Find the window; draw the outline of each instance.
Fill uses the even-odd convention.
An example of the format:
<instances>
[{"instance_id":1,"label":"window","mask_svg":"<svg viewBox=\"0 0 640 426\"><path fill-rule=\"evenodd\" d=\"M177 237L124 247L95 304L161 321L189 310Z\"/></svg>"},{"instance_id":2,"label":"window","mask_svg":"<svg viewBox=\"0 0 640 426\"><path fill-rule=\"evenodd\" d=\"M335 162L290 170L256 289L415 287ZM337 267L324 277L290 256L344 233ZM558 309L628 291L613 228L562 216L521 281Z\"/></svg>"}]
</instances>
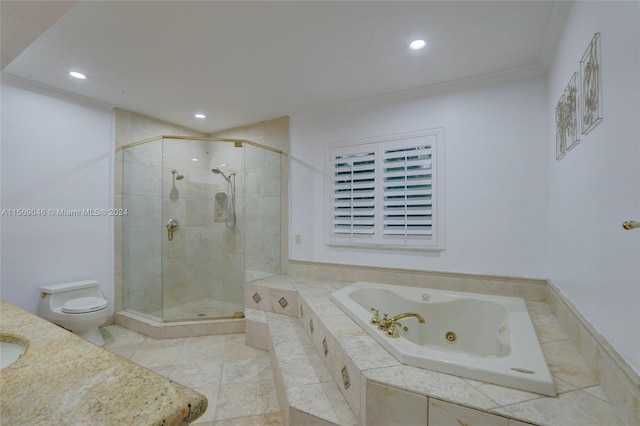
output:
<instances>
[{"instance_id":1,"label":"window","mask_svg":"<svg viewBox=\"0 0 640 426\"><path fill-rule=\"evenodd\" d=\"M444 172L444 129L435 129L331 145L327 148L328 204L329 244L378 246L388 248L403 248L444 249Z\"/></svg>"}]
</instances>

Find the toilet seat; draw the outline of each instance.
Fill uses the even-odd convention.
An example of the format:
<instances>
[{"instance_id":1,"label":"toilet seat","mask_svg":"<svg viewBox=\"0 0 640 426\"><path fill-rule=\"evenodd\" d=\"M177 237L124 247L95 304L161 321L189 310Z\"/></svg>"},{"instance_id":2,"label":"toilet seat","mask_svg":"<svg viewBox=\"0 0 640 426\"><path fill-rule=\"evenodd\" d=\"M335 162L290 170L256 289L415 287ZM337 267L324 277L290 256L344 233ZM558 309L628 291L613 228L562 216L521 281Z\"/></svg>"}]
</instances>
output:
<instances>
[{"instance_id":1,"label":"toilet seat","mask_svg":"<svg viewBox=\"0 0 640 426\"><path fill-rule=\"evenodd\" d=\"M73 299L66 301L62 307L62 312L71 314L86 313L93 312L104 309L108 306L108 301L97 297L83 297L79 298Z\"/></svg>"}]
</instances>

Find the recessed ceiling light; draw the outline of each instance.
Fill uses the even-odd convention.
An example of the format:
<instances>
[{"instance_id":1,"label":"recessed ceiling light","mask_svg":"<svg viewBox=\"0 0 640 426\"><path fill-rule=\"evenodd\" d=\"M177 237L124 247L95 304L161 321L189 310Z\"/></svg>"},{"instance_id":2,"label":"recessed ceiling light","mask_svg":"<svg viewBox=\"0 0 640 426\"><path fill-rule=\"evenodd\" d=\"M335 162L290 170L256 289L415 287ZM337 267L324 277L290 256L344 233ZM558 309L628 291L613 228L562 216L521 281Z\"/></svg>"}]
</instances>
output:
<instances>
[{"instance_id":1,"label":"recessed ceiling light","mask_svg":"<svg viewBox=\"0 0 640 426\"><path fill-rule=\"evenodd\" d=\"M419 39L413 41L409 44L409 48L413 50L418 50L423 49L426 45L427 44L425 40Z\"/></svg>"},{"instance_id":2,"label":"recessed ceiling light","mask_svg":"<svg viewBox=\"0 0 640 426\"><path fill-rule=\"evenodd\" d=\"M78 79L83 80L87 79L86 75L80 72L76 71L70 71L69 74L72 77Z\"/></svg>"},{"instance_id":3,"label":"recessed ceiling light","mask_svg":"<svg viewBox=\"0 0 640 426\"><path fill-rule=\"evenodd\" d=\"M205 119L206 117L206 115L201 113L198 113L194 114L194 117L198 119Z\"/></svg>"}]
</instances>

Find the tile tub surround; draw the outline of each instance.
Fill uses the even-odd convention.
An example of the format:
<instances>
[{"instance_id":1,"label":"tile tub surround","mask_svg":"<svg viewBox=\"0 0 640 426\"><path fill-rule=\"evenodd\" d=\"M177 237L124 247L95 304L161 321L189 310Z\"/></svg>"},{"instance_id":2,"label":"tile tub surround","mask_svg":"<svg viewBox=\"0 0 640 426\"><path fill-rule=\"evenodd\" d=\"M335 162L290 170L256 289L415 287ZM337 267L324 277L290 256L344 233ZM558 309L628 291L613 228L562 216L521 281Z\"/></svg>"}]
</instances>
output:
<instances>
[{"instance_id":1,"label":"tile tub surround","mask_svg":"<svg viewBox=\"0 0 640 426\"><path fill-rule=\"evenodd\" d=\"M584 358L587 364L603 387L612 403L620 410L621 416L626 423L632 425L640 424L640 377L621 357L617 352L582 316L558 290L553 284L549 282L547 293L547 299L553 313L567 333Z\"/></svg>"},{"instance_id":2,"label":"tile tub surround","mask_svg":"<svg viewBox=\"0 0 640 426\"><path fill-rule=\"evenodd\" d=\"M546 303L527 300L527 305L560 396L554 398L402 365L385 351L329 300L329 293L350 283L322 280L314 281L280 276L279 288L289 284L299 292L299 317L302 311L301 322L354 412L359 415L362 424L383 424L379 413L370 417L376 406L374 401L382 396L401 399L400 395L409 394L417 401L428 403L434 416L443 414L451 404L458 408L452 412L462 413L460 418L479 419L484 422L514 425L520 422L543 425L623 425L619 413L607 399L597 380ZM342 374L345 365L351 384L345 389ZM324 356L323 341L328 350L328 355ZM314 329L311 334L311 323Z\"/></svg>"},{"instance_id":3,"label":"tile tub surround","mask_svg":"<svg viewBox=\"0 0 640 426\"><path fill-rule=\"evenodd\" d=\"M293 278L324 280L332 280L352 282L361 281L453 291L458 291L503 296L516 297L532 301L546 301L547 280L502 276L433 271L427 271L366 266L290 260L288 275Z\"/></svg>"},{"instance_id":4,"label":"tile tub surround","mask_svg":"<svg viewBox=\"0 0 640 426\"><path fill-rule=\"evenodd\" d=\"M63 424L72 419L75 424L154 424L177 425L193 422L204 413L207 407L207 399L203 395L107 351L47 321L0 300L0 331L24 337L29 341L29 349L18 361L3 369L0 375L0 387L2 391L0 402L0 424Z\"/></svg>"},{"instance_id":5,"label":"tile tub surround","mask_svg":"<svg viewBox=\"0 0 640 426\"><path fill-rule=\"evenodd\" d=\"M619 411L621 418L628 424L640 424L640 375L631 368L608 342L599 334L555 287L553 283L543 280L528 279L509 277L398 269L290 260L288 276L310 278L321 280L367 281L401 285L517 297L530 301L546 302L551 308L551 316L554 322L558 320L605 391L610 401Z\"/></svg>"},{"instance_id":6,"label":"tile tub surround","mask_svg":"<svg viewBox=\"0 0 640 426\"><path fill-rule=\"evenodd\" d=\"M355 426L359 424L359 420L340 391L332 375L315 349L303 326L296 318L267 312L263 315L267 326L269 353L274 372L277 393L285 425L344 425ZM257 315L253 318L258 320Z\"/></svg>"}]
</instances>

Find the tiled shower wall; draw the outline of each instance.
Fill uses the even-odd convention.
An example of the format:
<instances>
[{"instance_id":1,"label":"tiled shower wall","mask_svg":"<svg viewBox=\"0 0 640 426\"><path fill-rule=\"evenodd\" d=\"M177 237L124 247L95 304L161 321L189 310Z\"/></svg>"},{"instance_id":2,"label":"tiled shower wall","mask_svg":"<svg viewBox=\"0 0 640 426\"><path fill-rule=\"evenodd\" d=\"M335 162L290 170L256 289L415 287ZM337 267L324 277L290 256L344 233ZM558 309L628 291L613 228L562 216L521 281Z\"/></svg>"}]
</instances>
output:
<instances>
[{"instance_id":1,"label":"tiled shower wall","mask_svg":"<svg viewBox=\"0 0 640 426\"><path fill-rule=\"evenodd\" d=\"M275 195L278 188L274 187L275 163L274 153L268 152L248 151L246 158L247 180L247 200L247 232L252 232L246 242L248 246L246 250L246 270L276 271L276 259L272 254L278 252L273 243L279 244L279 272L285 275L288 271L288 191L289 169L288 165L289 141L289 117L282 117L276 119L214 133L209 137L221 137L251 140L283 152L280 158L280 172L279 197ZM274 231L278 213L280 224L280 237L278 242L275 238ZM279 213L276 210L276 205L279 201ZM258 155L253 158L251 152Z\"/></svg>"}]
</instances>

